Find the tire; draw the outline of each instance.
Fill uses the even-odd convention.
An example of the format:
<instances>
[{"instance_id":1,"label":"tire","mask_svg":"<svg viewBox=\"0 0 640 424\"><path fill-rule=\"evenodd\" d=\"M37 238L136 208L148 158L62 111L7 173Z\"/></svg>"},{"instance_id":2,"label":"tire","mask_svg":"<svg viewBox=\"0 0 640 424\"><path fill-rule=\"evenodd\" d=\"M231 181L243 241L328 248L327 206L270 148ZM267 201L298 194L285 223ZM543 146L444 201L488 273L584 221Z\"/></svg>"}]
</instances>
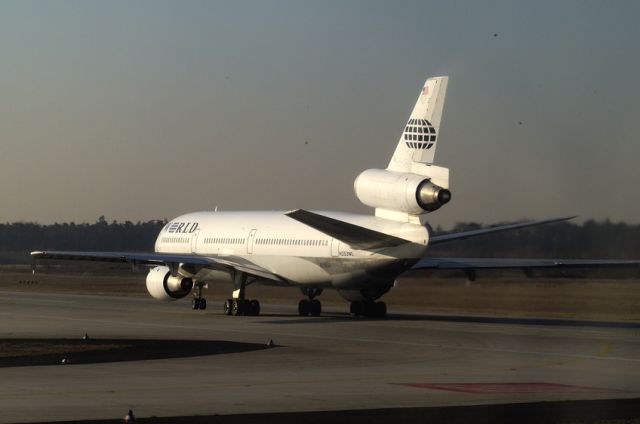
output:
<instances>
[{"instance_id":1,"label":"tire","mask_svg":"<svg viewBox=\"0 0 640 424\"><path fill-rule=\"evenodd\" d=\"M230 316L232 313L232 308L233 302L231 299L227 299L224 304L224 314Z\"/></svg>"},{"instance_id":2,"label":"tire","mask_svg":"<svg viewBox=\"0 0 640 424\"><path fill-rule=\"evenodd\" d=\"M250 301L245 299L241 301L241 315L242 315L246 316L251 315L251 311L250 307L251 307Z\"/></svg>"},{"instance_id":3,"label":"tire","mask_svg":"<svg viewBox=\"0 0 640 424\"><path fill-rule=\"evenodd\" d=\"M199 309L201 310L205 310L207 306L207 303L205 298L201 298L203 299L200 299Z\"/></svg>"},{"instance_id":4,"label":"tire","mask_svg":"<svg viewBox=\"0 0 640 424\"><path fill-rule=\"evenodd\" d=\"M250 315L255 316L259 316L260 314L260 304L258 300L251 300L249 304L249 309Z\"/></svg>"},{"instance_id":5,"label":"tire","mask_svg":"<svg viewBox=\"0 0 640 424\"><path fill-rule=\"evenodd\" d=\"M353 301L355 302L352 302L350 307L350 311L353 316L360 316L365 315L365 305L363 302L357 301Z\"/></svg>"},{"instance_id":6,"label":"tire","mask_svg":"<svg viewBox=\"0 0 640 424\"><path fill-rule=\"evenodd\" d=\"M199 309L200 307L200 303L201 303L200 299L194 298L192 301L192 309L195 310Z\"/></svg>"},{"instance_id":7,"label":"tire","mask_svg":"<svg viewBox=\"0 0 640 424\"><path fill-rule=\"evenodd\" d=\"M318 316L321 314L322 310L322 306L320 301L316 299L312 299L310 303L310 311L312 316Z\"/></svg>"},{"instance_id":8,"label":"tire","mask_svg":"<svg viewBox=\"0 0 640 424\"><path fill-rule=\"evenodd\" d=\"M238 299L234 299L232 303L232 315L234 316L238 316L242 315L244 311L243 310L243 301L242 301Z\"/></svg>"},{"instance_id":9,"label":"tire","mask_svg":"<svg viewBox=\"0 0 640 424\"><path fill-rule=\"evenodd\" d=\"M383 302L376 302L375 305L375 309L376 315L374 316L381 317L385 317L387 312L387 308L385 303Z\"/></svg>"},{"instance_id":10,"label":"tire","mask_svg":"<svg viewBox=\"0 0 640 424\"><path fill-rule=\"evenodd\" d=\"M300 316L307 316L310 314L311 310L311 305L309 301L305 299L304 299L299 302L298 307L298 311Z\"/></svg>"}]
</instances>

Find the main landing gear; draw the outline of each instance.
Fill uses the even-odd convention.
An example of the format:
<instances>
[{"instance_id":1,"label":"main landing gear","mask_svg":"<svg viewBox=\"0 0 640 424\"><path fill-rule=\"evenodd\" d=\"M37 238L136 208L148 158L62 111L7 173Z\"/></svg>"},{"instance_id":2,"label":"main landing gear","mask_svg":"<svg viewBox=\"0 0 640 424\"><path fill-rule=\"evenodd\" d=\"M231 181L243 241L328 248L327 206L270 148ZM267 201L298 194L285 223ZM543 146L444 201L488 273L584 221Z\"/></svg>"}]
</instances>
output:
<instances>
[{"instance_id":1,"label":"main landing gear","mask_svg":"<svg viewBox=\"0 0 640 424\"><path fill-rule=\"evenodd\" d=\"M351 314L355 316L378 317L382 317L386 316L387 309L385 303L380 301L376 302L372 301L355 301L351 303L350 310Z\"/></svg>"},{"instance_id":2,"label":"main landing gear","mask_svg":"<svg viewBox=\"0 0 640 424\"><path fill-rule=\"evenodd\" d=\"M234 299L227 299L224 304L224 315L243 316L258 316L260 313L260 304L258 300Z\"/></svg>"},{"instance_id":3,"label":"main landing gear","mask_svg":"<svg viewBox=\"0 0 640 424\"><path fill-rule=\"evenodd\" d=\"M314 298L318 296L322 293L322 288L301 288L302 294L308 297L308 299L303 299L299 302L298 307L298 311L300 316L319 316L322 311L322 306L320 301Z\"/></svg>"},{"instance_id":4,"label":"main landing gear","mask_svg":"<svg viewBox=\"0 0 640 424\"><path fill-rule=\"evenodd\" d=\"M227 299L224 304L224 315L243 316L258 316L260 313L260 304L258 300L249 300L245 299L245 290L247 283L247 278L246 274L237 271L233 276L235 290L234 290L232 299Z\"/></svg>"},{"instance_id":5,"label":"main landing gear","mask_svg":"<svg viewBox=\"0 0 640 424\"><path fill-rule=\"evenodd\" d=\"M202 310L206 309L207 304L206 300L202 295L202 291L204 284L203 282L194 282L195 289L194 298L192 301L192 310L198 310L198 309Z\"/></svg>"}]
</instances>

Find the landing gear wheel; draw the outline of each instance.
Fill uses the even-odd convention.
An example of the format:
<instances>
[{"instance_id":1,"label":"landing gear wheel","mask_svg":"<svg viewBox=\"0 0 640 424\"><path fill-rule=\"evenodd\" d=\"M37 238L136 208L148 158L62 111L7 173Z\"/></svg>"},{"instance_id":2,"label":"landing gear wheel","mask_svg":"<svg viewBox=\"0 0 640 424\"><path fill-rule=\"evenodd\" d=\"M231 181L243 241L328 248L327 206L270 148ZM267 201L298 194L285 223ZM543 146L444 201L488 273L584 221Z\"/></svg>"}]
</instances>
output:
<instances>
[{"instance_id":1,"label":"landing gear wheel","mask_svg":"<svg viewBox=\"0 0 640 424\"><path fill-rule=\"evenodd\" d=\"M321 314L322 310L322 306L320 301L316 299L314 299L310 301L310 312L312 316L318 316Z\"/></svg>"},{"instance_id":2,"label":"landing gear wheel","mask_svg":"<svg viewBox=\"0 0 640 424\"><path fill-rule=\"evenodd\" d=\"M234 299L232 305L232 315L235 316L239 316L244 315L245 309L244 301L239 299Z\"/></svg>"},{"instance_id":3,"label":"landing gear wheel","mask_svg":"<svg viewBox=\"0 0 640 424\"><path fill-rule=\"evenodd\" d=\"M224 304L224 314L227 315L232 315L233 300L231 299L227 299Z\"/></svg>"},{"instance_id":4,"label":"landing gear wheel","mask_svg":"<svg viewBox=\"0 0 640 424\"><path fill-rule=\"evenodd\" d=\"M361 316L365 314L365 310L364 303L360 301L353 301L355 302L351 302L350 309L350 313L354 316Z\"/></svg>"},{"instance_id":5,"label":"landing gear wheel","mask_svg":"<svg viewBox=\"0 0 640 424\"><path fill-rule=\"evenodd\" d=\"M380 301L381 302L376 302L374 305L374 315L372 316L379 317L385 317L387 312L387 308L385 303Z\"/></svg>"},{"instance_id":6,"label":"landing gear wheel","mask_svg":"<svg viewBox=\"0 0 640 424\"><path fill-rule=\"evenodd\" d=\"M260 304L258 300L251 300L249 303L249 315L256 316L260 315Z\"/></svg>"},{"instance_id":7,"label":"landing gear wheel","mask_svg":"<svg viewBox=\"0 0 640 424\"><path fill-rule=\"evenodd\" d=\"M192 301L192 309L195 310L201 309L202 310L206 309L206 299L202 295L202 291L205 284L201 281L197 281L193 283L192 282L190 287L195 287L194 298Z\"/></svg>"},{"instance_id":8,"label":"landing gear wheel","mask_svg":"<svg viewBox=\"0 0 640 424\"><path fill-rule=\"evenodd\" d=\"M192 301L192 309L195 310L200 309L201 299L195 298Z\"/></svg>"},{"instance_id":9,"label":"landing gear wheel","mask_svg":"<svg viewBox=\"0 0 640 424\"><path fill-rule=\"evenodd\" d=\"M300 316L308 316L311 312L311 303L308 299L304 299L299 302L298 307L298 311Z\"/></svg>"}]
</instances>

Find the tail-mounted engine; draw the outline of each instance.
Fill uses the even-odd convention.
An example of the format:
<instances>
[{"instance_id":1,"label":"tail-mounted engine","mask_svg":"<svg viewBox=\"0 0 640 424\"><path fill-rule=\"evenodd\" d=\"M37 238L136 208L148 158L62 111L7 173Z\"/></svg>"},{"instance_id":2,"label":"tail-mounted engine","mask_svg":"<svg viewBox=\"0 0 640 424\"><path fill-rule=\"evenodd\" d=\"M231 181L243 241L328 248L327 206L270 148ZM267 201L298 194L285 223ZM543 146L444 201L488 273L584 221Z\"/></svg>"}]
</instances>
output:
<instances>
[{"instance_id":1,"label":"tail-mounted engine","mask_svg":"<svg viewBox=\"0 0 640 424\"><path fill-rule=\"evenodd\" d=\"M156 299L166 301L173 301L184 297L188 295L193 287L193 280L179 275L174 277L167 266L157 266L149 271L146 280L146 287L151 296Z\"/></svg>"},{"instance_id":2,"label":"tail-mounted engine","mask_svg":"<svg viewBox=\"0 0 640 424\"><path fill-rule=\"evenodd\" d=\"M439 208L450 201L451 193L448 189L433 183L431 178L412 173L403 173L379 169L370 169L361 173L354 182L354 187L356 195L361 202L367 206L405 213L411 215L418 215L433 211Z\"/></svg>"}]
</instances>

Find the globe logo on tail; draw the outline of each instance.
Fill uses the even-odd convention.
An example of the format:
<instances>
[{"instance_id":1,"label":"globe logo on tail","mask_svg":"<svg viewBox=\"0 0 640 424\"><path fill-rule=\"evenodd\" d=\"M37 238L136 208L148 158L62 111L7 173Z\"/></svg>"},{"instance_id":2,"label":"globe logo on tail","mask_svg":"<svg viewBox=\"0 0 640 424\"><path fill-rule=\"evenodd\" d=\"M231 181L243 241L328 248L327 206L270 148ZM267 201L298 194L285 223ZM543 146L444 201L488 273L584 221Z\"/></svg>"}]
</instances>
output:
<instances>
[{"instance_id":1,"label":"globe logo on tail","mask_svg":"<svg viewBox=\"0 0 640 424\"><path fill-rule=\"evenodd\" d=\"M423 119L411 118L404 129L403 136L406 146L412 149L429 149L436 143L436 130L428 120ZM427 88L426 86L423 91Z\"/></svg>"}]
</instances>

